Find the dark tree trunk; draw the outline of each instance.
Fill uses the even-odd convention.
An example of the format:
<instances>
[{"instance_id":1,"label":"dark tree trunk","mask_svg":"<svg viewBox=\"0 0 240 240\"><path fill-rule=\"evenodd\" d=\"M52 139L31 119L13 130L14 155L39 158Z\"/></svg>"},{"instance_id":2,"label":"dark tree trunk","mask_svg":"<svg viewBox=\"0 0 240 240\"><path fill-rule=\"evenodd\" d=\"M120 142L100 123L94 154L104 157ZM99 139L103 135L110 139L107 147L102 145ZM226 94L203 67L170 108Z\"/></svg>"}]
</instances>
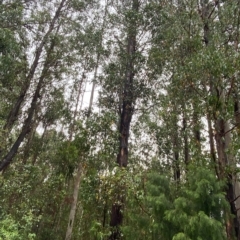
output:
<instances>
[{"instance_id":1,"label":"dark tree trunk","mask_svg":"<svg viewBox=\"0 0 240 240\"><path fill-rule=\"evenodd\" d=\"M193 120L193 131L195 143L197 150L198 148L198 153L201 153L201 134L199 120L199 113L198 115L196 108L199 107L195 105L194 107Z\"/></svg>"},{"instance_id":2,"label":"dark tree trunk","mask_svg":"<svg viewBox=\"0 0 240 240\"><path fill-rule=\"evenodd\" d=\"M31 105L28 111L28 116L25 120L20 134L10 150L2 160L0 163L0 171L4 170L12 161L17 152L20 145L22 143L26 136L31 130L33 122L32 120L38 104L38 100L40 96L40 92L42 89L45 77L52 62L51 61L51 55L55 45L54 39L52 42L49 50L47 56L41 75L34 94L32 100Z\"/></svg>"},{"instance_id":3,"label":"dark tree trunk","mask_svg":"<svg viewBox=\"0 0 240 240\"><path fill-rule=\"evenodd\" d=\"M237 99L234 104L235 121L235 125L237 130L238 135L240 136L240 104L238 100L238 98L236 95L236 99Z\"/></svg>"},{"instance_id":4,"label":"dark tree trunk","mask_svg":"<svg viewBox=\"0 0 240 240\"><path fill-rule=\"evenodd\" d=\"M19 96L12 108L9 114L5 125L4 126L4 130L10 131L18 117L19 112L22 104L25 98L25 96L29 88L31 81L33 78L37 67L44 47L50 35L53 31L55 27L55 25L59 17L66 0L62 0L51 22L48 30L39 45L35 52L35 57L28 74L27 73L26 79L23 85Z\"/></svg>"},{"instance_id":5,"label":"dark tree trunk","mask_svg":"<svg viewBox=\"0 0 240 240\"><path fill-rule=\"evenodd\" d=\"M124 85L122 104L120 120L119 133L120 137L119 138L119 152L117 158L117 162L120 167L127 167L128 161L128 144L130 125L133 113L133 106L135 97L133 92L134 88L133 84L134 72L134 60L136 49L136 39L137 31L136 16L133 16L133 19L128 30L127 41L127 49L126 53L127 57L126 69ZM112 233L109 238L112 240L121 238L121 234L119 228L122 223L123 219L123 213L124 197L119 194L117 197L116 201L112 206L110 225L112 228ZM138 13L139 5L139 0L132 0L132 10L134 14Z\"/></svg>"},{"instance_id":6,"label":"dark tree trunk","mask_svg":"<svg viewBox=\"0 0 240 240\"><path fill-rule=\"evenodd\" d=\"M184 137L183 135L184 141L184 159L186 167L188 166L190 161L189 150L188 136L187 131L187 121L185 116L183 116L183 133Z\"/></svg>"},{"instance_id":7,"label":"dark tree trunk","mask_svg":"<svg viewBox=\"0 0 240 240\"><path fill-rule=\"evenodd\" d=\"M173 140L174 154L174 180L176 181L180 181L181 171L180 173L179 158L179 141L178 136L177 134Z\"/></svg>"},{"instance_id":8,"label":"dark tree trunk","mask_svg":"<svg viewBox=\"0 0 240 240\"><path fill-rule=\"evenodd\" d=\"M174 132L172 134L173 152L173 157L174 159L173 166L174 180L176 181L180 181L181 172L180 171L179 154L180 147L179 140L179 128L177 123L178 121L177 114L177 108L176 103L172 103L174 104L174 120L173 118Z\"/></svg>"},{"instance_id":9,"label":"dark tree trunk","mask_svg":"<svg viewBox=\"0 0 240 240\"><path fill-rule=\"evenodd\" d=\"M226 231L228 239L236 239L240 240L239 231L240 233L240 223L237 212L236 205L236 189L238 193L238 186L234 179L233 173L226 173L226 167L231 166L234 162L233 157L226 152L231 141L229 126L228 122L224 119L222 117L216 116L216 110L220 111L220 116L224 115L225 95L224 91L224 87L220 86L215 86L212 78L210 75L209 84L211 95L216 97L218 103L221 103L221 108L215 106L214 112L211 113L215 128L215 139L217 151L217 160L218 170L217 174L221 180L226 179L227 181L227 186L225 190L226 196L230 206L232 216L228 216L226 224ZM214 6L207 2L200 1L201 5L201 16L203 21L204 41L206 47L210 47L208 46L214 43L211 42L211 30L209 24L212 14L217 6L219 6L219 1L215 1L215 5ZM211 149L211 153L213 154L213 149ZM207 120L211 123L211 119ZM210 128L210 134L212 134ZM212 141L211 137L209 141Z\"/></svg>"},{"instance_id":10,"label":"dark tree trunk","mask_svg":"<svg viewBox=\"0 0 240 240\"><path fill-rule=\"evenodd\" d=\"M32 101L31 106L29 110L27 119L25 120L23 125L22 130L19 136L8 153L7 154L3 159L0 164L0 171L4 170L12 161L12 160L16 154L20 145L23 141L25 137L31 130L32 120L35 110L37 103L37 102L41 88L42 82L40 80L37 87Z\"/></svg>"}]
</instances>

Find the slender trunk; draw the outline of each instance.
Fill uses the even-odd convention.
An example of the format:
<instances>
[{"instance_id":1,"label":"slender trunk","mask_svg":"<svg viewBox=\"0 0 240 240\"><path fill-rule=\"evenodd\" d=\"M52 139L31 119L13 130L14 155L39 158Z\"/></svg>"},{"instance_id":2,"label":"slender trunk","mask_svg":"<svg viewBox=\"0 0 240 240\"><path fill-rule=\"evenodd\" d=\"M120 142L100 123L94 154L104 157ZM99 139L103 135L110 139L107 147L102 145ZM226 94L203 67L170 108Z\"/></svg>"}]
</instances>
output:
<instances>
[{"instance_id":1,"label":"slender trunk","mask_svg":"<svg viewBox=\"0 0 240 240\"><path fill-rule=\"evenodd\" d=\"M232 216L234 216L233 220L231 216L227 219L226 228L228 239L235 239L235 236L239 240L240 238L240 231L239 233L240 227L239 218L237 212L237 205L238 201L236 201L239 193L239 185L236 181L235 176L231 171L226 172L226 167L229 167L231 170L235 165L234 161L234 157L229 153L227 153L229 149L231 142L231 138L230 133L231 135L229 124L228 122L221 119L215 119L216 128L216 132L215 137L218 155L218 163L220 171L220 179L226 178L227 180L226 193L226 197L229 203Z\"/></svg>"},{"instance_id":2,"label":"slender trunk","mask_svg":"<svg viewBox=\"0 0 240 240\"><path fill-rule=\"evenodd\" d=\"M236 198L235 205L236 205L238 220L240 217L240 210L239 212L240 206L240 198L238 198L240 195L240 183L238 179L239 179L239 173L236 173L233 178L233 183L235 187L235 200ZM235 122L236 130L239 138L240 136L240 107L239 98L240 97L236 96L235 104L234 105ZM240 226L239 227L239 233L240 231ZM240 224L240 220L239 223ZM230 135L230 132L229 133Z\"/></svg>"},{"instance_id":3,"label":"slender trunk","mask_svg":"<svg viewBox=\"0 0 240 240\"><path fill-rule=\"evenodd\" d=\"M84 90L83 89L82 96L80 105L80 109L84 108L83 107L83 103L84 95L86 91L87 85L86 81L85 83Z\"/></svg>"},{"instance_id":4,"label":"slender trunk","mask_svg":"<svg viewBox=\"0 0 240 240\"><path fill-rule=\"evenodd\" d=\"M184 112L183 121L183 130L184 146L184 159L186 167L188 166L190 161L189 148L188 138L187 129L187 122L186 117Z\"/></svg>"},{"instance_id":5,"label":"slender trunk","mask_svg":"<svg viewBox=\"0 0 240 240\"><path fill-rule=\"evenodd\" d=\"M178 123L177 113L176 115L177 111L176 105L174 105L174 129L173 127L174 131L172 134L173 150L173 157L174 161L173 165L174 179L176 181L180 181L180 177L181 173L180 174L179 157L179 148L180 150L179 141L179 131L177 121Z\"/></svg>"},{"instance_id":6,"label":"slender trunk","mask_svg":"<svg viewBox=\"0 0 240 240\"><path fill-rule=\"evenodd\" d=\"M68 225L66 233L65 240L70 240L72 235L73 226L75 218L77 206L78 197L81 180L82 173L83 169L81 161L79 163L76 175L74 182L73 201L72 199L70 214L69 213L69 218Z\"/></svg>"},{"instance_id":7,"label":"slender trunk","mask_svg":"<svg viewBox=\"0 0 240 240\"><path fill-rule=\"evenodd\" d=\"M201 154L201 134L199 120L199 116L196 110L196 109L198 106L197 107L194 103L193 121L193 130L195 145L198 151L198 154Z\"/></svg>"},{"instance_id":8,"label":"slender trunk","mask_svg":"<svg viewBox=\"0 0 240 240\"><path fill-rule=\"evenodd\" d=\"M217 163L215 147L214 140L213 130L209 112L207 114L208 133L209 139L210 150L210 154L212 162L213 162L216 174L218 177L218 178L220 177L219 172L219 167Z\"/></svg>"},{"instance_id":9,"label":"slender trunk","mask_svg":"<svg viewBox=\"0 0 240 240\"><path fill-rule=\"evenodd\" d=\"M239 192L237 189L239 188L234 180L235 177L233 173L229 172L229 173L226 172L226 168L235 164L232 156L227 152L231 143L231 134L228 121L226 121L223 117L225 109L224 109L226 98L225 100L225 96L224 87L220 86L214 86L214 82L211 76L209 80L210 91L212 95L216 97L221 106L220 109L214 109L220 111L219 117L216 113L212 113L214 123L216 132L215 137L218 158L217 161L219 171L215 173L218 174L221 180L225 179L227 180L226 195L226 199L228 200L233 218L229 215L226 224L226 231L228 239L232 239L236 238L240 240L240 223L237 212L236 203L236 191ZM209 25L209 20L216 6L220 8L219 1L215 1L215 6L201 1L202 11L201 17L203 21L204 27L204 38L205 46L208 47L212 43L210 38L211 32Z\"/></svg>"},{"instance_id":10,"label":"slender trunk","mask_svg":"<svg viewBox=\"0 0 240 240\"><path fill-rule=\"evenodd\" d=\"M237 130L238 135L240 136L240 104L238 100L238 97L234 104L235 121L235 125Z\"/></svg>"},{"instance_id":11,"label":"slender trunk","mask_svg":"<svg viewBox=\"0 0 240 240\"><path fill-rule=\"evenodd\" d=\"M37 112L38 112L41 105L41 102L42 98L41 98L38 103L36 107L34 116L32 122L33 122L32 125L34 127L32 127L30 132L27 137L27 140L26 145L24 149L23 160L23 165L25 165L26 164L30 154L29 154L33 144L33 140L35 136L36 132L36 130L40 122L40 119L38 119ZM45 126L44 128L44 132L42 137L41 138L41 147L43 144L43 140L44 134L46 130ZM38 156L39 150L36 149L33 159ZM43 92L40 93L43 95Z\"/></svg>"},{"instance_id":12,"label":"slender trunk","mask_svg":"<svg viewBox=\"0 0 240 240\"><path fill-rule=\"evenodd\" d=\"M93 82L91 92L90 101L89 105L88 114L90 114L92 109L94 94L96 83L97 74L99 65L100 58L101 54L100 55L99 49L98 49L96 65L94 72ZM100 42L98 46L99 47L101 48L102 46L103 37L103 33L105 28L106 22L107 11L108 5L108 0L106 2L105 12L104 13L104 17L101 29L101 37Z\"/></svg>"},{"instance_id":13,"label":"slender trunk","mask_svg":"<svg viewBox=\"0 0 240 240\"><path fill-rule=\"evenodd\" d=\"M100 56L100 53L98 53L97 57L97 61L94 73L93 82L91 92L89 107L88 112L88 114L89 116L92 110L93 101L95 88L96 84L96 80L98 68Z\"/></svg>"},{"instance_id":14,"label":"slender trunk","mask_svg":"<svg viewBox=\"0 0 240 240\"><path fill-rule=\"evenodd\" d=\"M179 142L178 136L175 136L175 138L173 138L174 155L174 180L176 181L180 181L180 175L181 177L179 162L179 144L178 140Z\"/></svg>"},{"instance_id":15,"label":"slender trunk","mask_svg":"<svg viewBox=\"0 0 240 240\"><path fill-rule=\"evenodd\" d=\"M12 128L14 124L17 119L21 106L25 98L25 96L30 86L31 81L33 78L39 62L43 49L49 37L53 31L55 27L55 25L60 16L62 8L67 0L62 0L51 22L48 30L39 45L35 52L35 57L28 74L26 77L25 83L23 85L18 98L8 116L4 129L10 131Z\"/></svg>"},{"instance_id":16,"label":"slender trunk","mask_svg":"<svg viewBox=\"0 0 240 240\"><path fill-rule=\"evenodd\" d=\"M40 97L40 92L42 89L43 84L49 68L50 67L51 59L51 55L55 45L54 39L52 42L46 58L42 72L40 77L34 94L32 100L31 105L28 111L28 116L25 120L20 134L10 150L0 163L0 171L4 170L12 161L17 152L19 147L25 138L26 135L31 131L32 127L32 120L38 104L38 100Z\"/></svg>"},{"instance_id":17,"label":"slender trunk","mask_svg":"<svg viewBox=\"0 0 240 240\"><path fill-rule=\"evenodd\" d=\"M78 108L80 100L81 93L83 93L82 87L85 77L85 70L84 68L81 79L79 82L79 86L78 88L77 99L76 104L73 117L73 123L70 125L69 130L69 141L71 141L73 136L74 129L76 118L77 118Z\"/></svg>"},{"instance_id":18,"label":"slender trunk","mask_svg":"<svg viewBox=\"0 0 240 240\"><path fill-rule=\"evenodd\" d=\"M120 167L127 167L128 161L128 145L130 125L133 113L134 96L133 94L134 64L134 57L136 50L136 40L137 30L136 21L134 20L128 30L127 43L127 59L124 86L123 99L120 119L119 136L120 134L119 141L120 145L119 148L119 152L117 158L117 162ZM112 206L110 225L112 228L112 233L109 238L112 240L121 238L121 234L119 228L122 223L123 217L124 195L118 194L116 201ZM134 13L138 13L139 5L139 0L132 0L132 9ZM118 192L121 192L120 188Z\"/></svg>"},{"instance_id":19,"label":"slender trunk","mask_svg":"<svg viewBox=\"0 0 240 240\"><path fill-rule=\"evenodd\" d=\"M69 217L65 240L69 240L71 239L74 222L75 217L77 208L78 194L79 191L82 173L81 167L81 163L79 163L79 165L76 177L74 181L73 202L72 201ZM82 79L80 83L79 90L77 98L77 102L74 114L74 122L70 128L70 135L69 139L71 140L73 135L74 126L77 115L77 112L80 99L80 93L84 91L82 91L82 84L84 80L85 76L85 74L83 71ZM100 53L98 53L97 56L97 61L95 69L94 74L93 84L91 93L89 106L88 115L89 118L92 107L94 91L95 89L95 83L97 75L98 68L100 57ZM108 2L108 0L105 7L105 12L103 24L101 30L103 33L105 26L105 21L107 12ZM84 93L83 92L82 98L82 103L81 101L80 110L82 107L82 105ZM100 45L101 47L102 45L102 40L101 38Z\"/></svg>"},{"instance_id":20,"label":"slender trunk","mask_svg":"<svg viewBox=\"0 0 240 240\"><path fill-rule=\"evenodd\" d=\"M73 182L73 200L71 204L69 216L67 229L66 233L65 240L70 240L72 236L72 232L75 218L77 207L79 188L80 190L80 184L83 172L82 163L80 159L76 175ZM85 76L85 74L83 71L81 82L80 80L78 92L77 101L75 108L73 122L71 126L70 127L69 139L69 143L71 142L73 135L75 122L76 122L78 107L80 101L80 97L82 90L82 84L84 80Z\"/></svg>"}]
</instances>

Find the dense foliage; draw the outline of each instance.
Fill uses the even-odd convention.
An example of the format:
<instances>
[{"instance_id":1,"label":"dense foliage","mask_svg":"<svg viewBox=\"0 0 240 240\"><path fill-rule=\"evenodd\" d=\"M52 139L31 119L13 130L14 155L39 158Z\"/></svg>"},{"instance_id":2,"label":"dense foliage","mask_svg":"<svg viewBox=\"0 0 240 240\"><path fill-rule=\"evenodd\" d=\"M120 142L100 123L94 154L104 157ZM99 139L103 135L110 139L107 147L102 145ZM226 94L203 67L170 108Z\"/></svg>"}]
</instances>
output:
<instances>
[{"instance_id":1,"label":"dense foliage","mask_svg":"<svg viewBox=\"0 0 240 240\"><path fill-rule=\"evenodd\" d=\"M195 0L174 1L160 0L103 0L99 1L91 0L0 0L0 215L0 239L6 240L33 239L37 240L54 239L112 240L116 239L167 240L240 240L240 184L239 180L240 116L240 53L240 4L238 0L227 1Z\"/></svg>"}]
</instances>

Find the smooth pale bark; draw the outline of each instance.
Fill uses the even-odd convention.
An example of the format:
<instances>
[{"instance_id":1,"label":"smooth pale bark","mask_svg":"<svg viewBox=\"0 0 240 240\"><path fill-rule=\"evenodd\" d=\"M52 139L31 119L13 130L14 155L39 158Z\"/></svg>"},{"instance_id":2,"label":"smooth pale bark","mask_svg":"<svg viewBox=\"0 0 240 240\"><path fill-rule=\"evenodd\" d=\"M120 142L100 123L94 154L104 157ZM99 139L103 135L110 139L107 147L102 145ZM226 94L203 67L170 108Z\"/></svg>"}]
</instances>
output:
<instances>
[{"instance_id":1,"label":"smooth pale bark","mask_svg":"<svg viewBox=\"0 0 240 240\"><path fill-rule=\"evenodd\" d=\"M76 176L74 180L73 201L71 205L71 206L66 234L65 240L70 240L72 236L73 227L77 208L78 197L78 193L80 188L80 184L82 177L83 172L82 171L81 163L79 163L79 164ZM81 93L83 93L82 88L83 82L85 77L85 73L83 70L82 78L80 82L76 105L73 118L74 122L70 128L70 134L69 138L71 141L73 134L74 126L77 115L78 107L80 101L80 97ZM97 59L96 66L94 72L94 77L93 82L90 99L88 114L88 118L90 116L91 108L92 110L94 92L95 88L95 83L97 75L98 68L100 57L100 53L97 54ZM105 27L108 4L108 0L106 3L103 24L101 30L103 32ZM100 45L101 47L102 45L102 40L101 38ZM81 109L82 107L82 102L80 108ZM83 99L83 94L82 95L82 101Z\"/></svg>"},{"instance_id":2,"label":"smooth pale bark","mask_svg":"<svg viewBox=\"0 0 240 240\"><path fill-rule=\"evenodd\" d=\"M73 123L70 125L69 130L69 141L71 141L73 136L75 123L77 116L80 100L81 94L83 95L83 91L82 89L83 83L85 79L85 71L86 69L84 68L81 78L81 80L79 82L78 90L77 95L77 99L74 112L73 117Z\"/></svg>"},{"instance_id":3,"label":"smooth pale bark","mask_svg":"<svg viewBox=\"0 0 240 240\"><path fill-rule=\"evenodd\" d=\"M218 178L220 177L219 168L218 163L217 165L216 153L214 141L214 137L213 132L212 123L211 121L209 112L207 112L207 119L208 129L208 133L210 149L210 155L212 160L214 164L215 171Z\"/></svg>"},{"instance_id":4,"label":"smooth pale bark","mask_svg":"<svg viewBox=\"0 0 240 240\"><path fill-rule=\"evenodd\" d=\"M74 222L76 213L78 198L79 191L81 180L83 169L82 163L80 162L78 166L77 172L74 181L74 186L73 197L72 201L71 206L69 217L68 225L66 233L65 240L69 240L71 239Z\"/></svg>"},{"instance_id":5,"label":"smooth pale bark","mask_svg":"<svg viewBox=\"0 0 240 240\"><path fill-rule=\"evenodd\" d=\"M98 71L99 63L101 54L100 53L98 48L97 59L97 60L94 72L93 82L91 92L90 101L89 105L88 114L90 114L92 109L93 103L94 93L96 84L96 80ZM98 47L102 47L103 36L105 27L106 25L106 20L108 5L108 0L107 0L105 4L106 4L104 13L104 17L101 29L101 37L100 42L98 46Z\"/></svg>"},{"instance_id":6,"label":"smooth pale bark","mask_svg":"<svg viewBox=\"0 0 240 240\"><path fill-rule=\"evenodd\" d=\"M94 94L96 83L96 79L98 70L100 55L100 53L98 53L97 58L97 64L95 68L94 74L92 87L91 91L90 100L88 112L88 115L90 115L92 109L93 103Z\"/></svg>"},{"instance_id":7,"label":"smooth pale bark","mask_svg":"<svg viewBox=\"0 0 240 240\"><path fill-rule=\"evenodd\" d=\"M82 174L82 163L80 160L77 170L75 178L74 176L73 187L73 194L72 199L69 216L67 229L66 232L65 240L70 240L72 236L73 227L76 213L77 208L78 196ZM69 139L69 143L72 141L74 129L75 122L76 122L78 107L80 101L80 97L82 92L82 84L84 80L85 76L85 72L83 71L82 77L79 83L79 86L77 98L77 102L75 108L73 122L70 127Z\"/></svg>"},{"instance_id":8,"label":"smooth pale bark","mask_svg":"<svg viewBox=\"0 0 240 240\"><path fill-rule=\"evenodd\" d=\"M76 175L74 178L73 185L73 194L72 199L69 216L67 229L66 232L65 240L70 240L72 236L72 234L74 223L77 208L78 196L79 191L80 187L80 184L82 177L83 172L82 163L80 159L77 170ZM78 91L77 100L74 112L73 121L72 125L70 127L69 140L69 144L71 140L72 141L74 130L74 126L77 119L78 105L79 107L80 97L82 92L83 94L82 88L83 82L85 78L85 69L83 70L81 81L80 79Z\"/></svg>"}]
</instances>

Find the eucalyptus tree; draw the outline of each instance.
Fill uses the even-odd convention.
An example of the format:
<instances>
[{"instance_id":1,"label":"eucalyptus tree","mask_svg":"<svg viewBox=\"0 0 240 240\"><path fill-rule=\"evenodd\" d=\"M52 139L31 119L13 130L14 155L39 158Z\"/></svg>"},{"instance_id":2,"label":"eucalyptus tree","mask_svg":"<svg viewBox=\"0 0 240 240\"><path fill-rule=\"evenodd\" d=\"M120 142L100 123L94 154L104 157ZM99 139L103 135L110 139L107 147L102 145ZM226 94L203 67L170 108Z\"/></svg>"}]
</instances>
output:
<instances>
[{"instance_id":1,"label":"eucalyptus tree","mask_svg":"<svg viewBox=\"0 0 240 240\"><path fill-rule=\"evenodd\" d=\"M74 112L72 120L72 124L70 127L70 132L69 141L73 136L73 130L79 118L77 114L79 106L80 94L84 95L83 84L82 84L86 74L90 75L91 71L93 71L93 80L92 87L89 104L88 111L86 118L86 122L88 122L90 115L92 111L93 102L93 98L96 84L96 80L100 63L100 60L104 60L104 52L103 41L104 33L106 25L107 12L108 8L108 2L107 0L103 6L97 4L98 10L96 13L92 7L92 16L95 21L90 21L86 24L84 32L77 33L77 38L82 39L81 43L79 44L83 46L82 51L85 57L83 60L85 69L82 74L82 78L80 82L80 86L78 94L77 101ZM81 205L78 200L80 185L82 179L86 171L85 167L88 156L87 152L86 155L82 153L79 157L79 163L76 169L76 175L74 180L73 193L73 200L71 206L69 217L68 225L66 233L65 239L71 239L72 235L75 217L77 209L77 204ZM95 23L96 19L98 22L102 21L99 30ZM100 14L104 13L103 18L100 18ZM89 139L84 140L89 143L90 139L89 135ZM103 10L102 10L98 7L103 7Z\"/></svg>"},{"instance_id":2,"label":"eucalyptus tree","mask_svg":"<svg viewBox=\"0 0 240 240\"><path fill-rule=\"evenodd\" d=\"M209 105L210 109L209 114L214 127L215 132L214 136L217 156L217 173L220 179L226 179L227 183L225 190L227 199L229 203L234 219L228 218L226 229L228 238L231 239L235 237L240 240L238 205L239 207L239 183L236 177L236 153L233 147L234 128L231 127L231 121L234 122L235 120L236 113L234 113L234 100L235 98L233 89L238 88L237 80L235 81L238 66L236 64L238 57L235 53L236 49L236 33L239 23L228 16L233 15L238 19L239 18L238 5L238 1L234 1L230 3L226 2L222 3L217 2L214 4L203 2L201 2L201 16L203 24L203 35L206 48L204 51L206 57L203 62L205 69L209 76L204 75L209 91Z\"/></svg>"},{"instance_id":3,"label":"eucalyptus tree","mask_svg":"<svg viewBox=\"0 0 240 240\"><path fill-rule=\"evenodd\" d=\"M5 170L15 155L18 161L0 177L5 182L0 186L4 191L4 197L1 201L0 220L4 227L0 229L0 233L5 230L8 222L12 223L13 232L26 238L27 230L40 239L52 238L109 239L131 238L136 239L227 239L239 238L239 186L237 168L239 153L239 72L239 1L142 1L138 0L120 1L106 1L104 5L91 1L57 0L53 2L45 1L1 1L0 46L1 91L0 116L1 135L7 139L1 148L3 158L0 164L0 170ZM84 89L90 79L94 79L87 113L81 110ZM96 114L92 104L96 82L101 88L98 105L100 114ZM17 222L27 227L25 231L20 231ZM19 205L16 211L10 205ZM35 188L36 182L41 187Z\"/></svg>"},{"instance_id":4,"label":"eucalyptus tree","mask_svg":"<svg viewBox=\"0 0 240 240\"><path fill-rule=\"evenodd\" d=\"M20 144L27 154L21 155L21 151L17 156L19 160L25 159L22 163L33 168L42 173L42 177L36 175L39 183L46 186L54 181L58 176L58 170L61 167L56 165L54 161L59 155L57 151L52 151L52 160L45 156L49 152L48 147L49 133L60 124L68 128L71 120L75 128L69 130L76 141L70 144L70 148L59 145L65 148L66 152L62 152L63 168L66 168L63 174L72 174L76 166L70 161L78 160L80 153L77 156L72 153L73 157L69 159L63 156L69 154L68 150L75 149L76 142L77 126L78 117L76 117L79 107L79 100L76 105L73 116L67 107L71 106L69 103L68 87L71 88L77 78L82 74L84 81L84 75L86 71L91 72L95 65L94 58L94 48L98 45L99 33L92 33L91 25L93 26L91 19L87 19L88 24L82 24L91 10L91 5L92 1L67 1L63 0L49 3L45 5L46 1L40 2L32 2L24 12L28 25L33 24L29 31L28 39L29 43L24 50L30 62L33 56L33 62L27 70L28 74L22 80L22 88L15 100L18 100L12 106L12 110L9 115L10 121L6 120L6 128L13 129L14 133L19 136L6 156L1 163L1 170L5 169L12 159L16 154ZM50 199L41 205L37 203L34 207L36 210L35 216L44 215L43 219L39 225L35 230L38 231L39 236L44 235L44 227L48 214L46 204L55 204ZM61 203L63 195L61 195L54 208L54 212L65 211ZM25 167L18 162L13 167L24 174ZM61 176L60 178L58 189L64 192L66 187ZM18 128L13 125L17 122L23 125L20 134ZM43 133L39 138L39 133L37 127L43 128ZM33 51L31 47L35 45L36 47L35 56L31 55ZM25 144L24 140L30 132L31 136ZM5 178L8 179L12 172L10 168L9 175L5 174ZM27 184L29 178L25 178L21 181ZM82 91L81 85L79 85L78 93ZM51 189L51 184L48 185L47 191ZM79 150L84 151L79 144ZM46 167L50 173L45 173ZM67 139L66 135L62 140L63 141ZM34 10L38 10L36 16ZM46 229L46 234L50 230ZM52 216L49 219L53 218L57 216ZM24 198L21 195L19 199ZM43 160L46 165L42 164Z\"/></svg>"},{"instance_id":5,"label":"eucalyptus tree","mask_svg":"<svg viewBox=\"0 0 240 240\"><path fill-rule=\"evenodd\" d=\"M2 139L7 138L8 132L4 128L6 121L8 113L11 109L12 101L18 96L21 85L21 79L24 77L27 66L25 51L26 38L23 33L25 32L23 27L24 23L23 18L23 2L19 1L13 1L9 2L5 1L0 3L1 9L1 21L0 28L1 34L0 53L1 73L0 78L1 90L1 104L0 102L1 113L0 122ZM7 145L7 141L1 142L0 153L4 150Z\"/></svg>"},{"instance_id":6,"label":"eucalyptus tree","mask_svg":"<svg viewBox=\"0 0 240 240\"><path fill-rule=\"evenodd\" d=\"M68 1L61 1L44 5L38 5L38 3L33 2L30 4L31 8L25 10L26 21L28 21L28 25L31 24L31 21L36 22L36 26L29 29L29 43L25 51L32 51L31 44L36 45L34 57L27 71L26 77L22 81L21 89L15 103L13 103L11 110L6 121L4 129L11 129L18 118L20 118L19 111L23 109L28 109L27 113L21 114L24 120L18 122L23 124L20 133L12 147L6 153L1 162L1 171L10 163L17 152L18 148L25 138L28 133L32 131L33 119L41 108L40 109L41 104L45 104L44 97L48 94L50 89L56 88L56 79L58 79L58 86L64 88L63 81L65 77L69 77L75 73L71 67L76 63L76 52L74 49L74 44L70 44L73 39L70 33L74 29L70 26L73 25L73 17L72 12L81 12L86 8L86 4L84 2ZM34 8L40 9L36 15L33 11ZM33 98L29 101L29 97L32 93ZM31 58L31 52L27 57Z\"/></svg>"},{"instance_id":7,"label":"eucalyptus tree","mask_svg":"<svg viewBox=\"0 0 240 240\"><path fill-rule=\"evenodd\" d=\"M146 2L141 2L136 0L119 3L113 3L109 9L110 14L109 25L113 25L112 29L108 31L111 33L111 37L109 41L110 46L111 54L104 71L105 76L99 79L103 87L100 98L100 105L103 110L113 112L118 119L116 123L117 131L119 135L119 147L116 159L117 164L120 168L119 171L123 171L128 166L129 150L129 138L131 121L134 113L134 107L138 98L141 98L142 91L141 86L144 87L144 80L141 74L145 72L140 66L145 66L145 58L143 54L144 48L142 41L142 37L144 39L146 32L144 25L143 13ZM123 178L122 184L118 184L116 188L118 192L113 200L110 223L112 233L109 239L117 239L121 238L120 227L123 222L123 212L125 204L126 190L124 186L124 175Z\"/></svg>"},{"instance_id":8,"label":"eucalyptus tree","mask_svg":"<svg viewBox=\"0 0 240 240\"><path fill-rule=\"evenodd\" d=\"M162 120L167 123L172 120L173 124L167 132L176 131L182 125L182 135L179 135L183 144L178 147L177 153L181 153L180 158L187 166L181 169L181 178L184 179L189 164L193 161L205 161L206 166L214 166L218 180L227 180L227 186L223 187L233 215L235 216L233 221L226 213L225 220L228 238L238 237L239 231L239 226L237 212L239 190L235 172L236 168L236 153L233 146L237 138L234 131L237 113L233 97L233 91L238 85L235 80L238 55L234 54L236 50L237 26L235 19L238 19L237 2L203 1L185 1L166 4L152 4L157 10L150 13L152 17L153 31L152 59L150 63L153 67L152 72L156 75L162 66L163 60L166 64L165 71L171 75L163 88L166 92L161 96L170 102L175 98L175 107L169 104L162 110L170 113L168 118ZM168 143L171 150L166 153L176 153L174 141ZM204 133L206 128L209 133L208 140ZM230 14L237 17L230 19ZM164 134L161 139L168 138ZM176 122L176 113L179 115ZM180 157L176 154L174 159ZM206 143L210 146L206 148Z\"/></svg>"},{"instance_id":9,"label":"eucalyptus tree","mask_svg":"<svg viewBox=\"0 0 240 240\"><path fill-rule=\"evenodd\" d=\"M38 33L38 37L42 39L38 44L35 50L35 54L34 59L26 74L24 81L22 84L21 89L15 103L13 103L12 107L5 124L4 129L8 129L10 130L17 119L22 105L24 101L31 84L33 84L33 80L38 66L39 66L40 57L44 54L44 47L48 50L45 56L45 60L42 66L42 70L39 76L39 80L35 89L31 103L31 106L29 107L28 114L25 118L21 132L15 142L11 148L2 160L0 169L2 170L8 166L17 152L20 145L29 131L31 130L32 120L36 109L39 96L47 73L51 66L55 64L55 61L52 60L52 52L55 46L54 37L50 42L50 46L48 46L49 40L51 34L57 34L56 29L56 25L59 18L61 14L63 8L65 7L66 1L62 0L60 3L54 15L50 21L48 28L41 34L41 28ZM60 26L58 24L57 31L58 31ZM43 15L43 19L48 16Z\"/></svg>"}]
</instances>

